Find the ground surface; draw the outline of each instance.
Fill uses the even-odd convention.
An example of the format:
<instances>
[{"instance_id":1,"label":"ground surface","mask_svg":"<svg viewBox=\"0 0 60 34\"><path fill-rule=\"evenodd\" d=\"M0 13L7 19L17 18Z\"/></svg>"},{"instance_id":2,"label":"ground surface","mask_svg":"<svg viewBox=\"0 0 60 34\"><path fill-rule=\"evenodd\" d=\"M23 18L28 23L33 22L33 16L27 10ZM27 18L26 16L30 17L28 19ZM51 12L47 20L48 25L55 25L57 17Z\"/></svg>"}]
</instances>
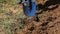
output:
<instances>
[{"instance_id":1,"label":"ground surface","mask_svg":"<svg viewBox=\"0 0 60 34\"><path fill-rule=\"evenodd\" d=\"M17 4L13 1L12 3L12 0L9 1L9 0L8 1L6 0L5 1L1 0L0 1L0 34L60 34L60 1L58 0L59 1L53 0L47 0L49 1L46 0L42 1L42 0L38 0L37 2L36 1L37 7L36 15L31 18L26 17L24 13L23 14L23 10L22 5ZM41 2L37 3L39 1Z\"/></svg>"}]
</instances>

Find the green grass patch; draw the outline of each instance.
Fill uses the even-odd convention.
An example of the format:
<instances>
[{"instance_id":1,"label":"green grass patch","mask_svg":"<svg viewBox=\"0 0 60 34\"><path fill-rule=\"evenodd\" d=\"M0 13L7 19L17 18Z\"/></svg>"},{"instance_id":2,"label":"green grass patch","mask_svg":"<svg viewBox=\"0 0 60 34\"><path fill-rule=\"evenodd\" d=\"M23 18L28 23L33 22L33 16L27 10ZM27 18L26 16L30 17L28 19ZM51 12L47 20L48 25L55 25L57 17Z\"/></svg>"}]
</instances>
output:
<instances>
[{"instance_id":1,"label":"green grass patch","mask_svg":"<svg viewBox=\"0 0 60 34\"><path fill-rule=\"evenodd\" d=\"M0 3L4 2L4 0L0 0Z\"/></svg>"}]
</instances>

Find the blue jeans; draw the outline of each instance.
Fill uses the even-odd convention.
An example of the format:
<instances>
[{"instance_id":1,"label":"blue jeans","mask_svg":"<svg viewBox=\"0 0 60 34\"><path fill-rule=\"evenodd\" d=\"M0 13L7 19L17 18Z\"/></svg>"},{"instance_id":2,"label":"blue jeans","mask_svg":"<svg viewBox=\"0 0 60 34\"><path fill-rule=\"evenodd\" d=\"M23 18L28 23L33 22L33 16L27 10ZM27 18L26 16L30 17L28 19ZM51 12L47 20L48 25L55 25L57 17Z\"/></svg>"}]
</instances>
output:
<instances>
[{"instance_id":1,"label":"blue jeans","mask_svg":"<svg viewBox=\"0 0 60 34\"><path fill-rule=\"evenodd\" d=\"M23 6L24 12L28 17L31 17L35 15L36 11L36 5L34 1L31 1L31 9L29 10L28 6L25 5Z\"/></svg>"}]
</instances>

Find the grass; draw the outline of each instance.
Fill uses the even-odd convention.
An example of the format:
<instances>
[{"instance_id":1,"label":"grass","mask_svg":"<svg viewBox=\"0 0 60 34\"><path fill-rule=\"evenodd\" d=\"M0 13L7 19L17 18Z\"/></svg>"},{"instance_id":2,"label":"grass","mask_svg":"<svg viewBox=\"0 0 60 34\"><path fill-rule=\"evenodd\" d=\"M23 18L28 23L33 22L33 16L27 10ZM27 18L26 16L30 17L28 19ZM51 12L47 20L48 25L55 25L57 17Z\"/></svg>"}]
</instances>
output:
<instances>
[{"instance_id":1,"label":"grass","mask_svg":"<svg viewBox=\"0 0 60 34\"><path fill-rule=\"evenodd\" d=\"M22 30L24 26L25 25L21 24L20 20L21 22L21 18L22 19L28 18L24 15L23 11L20 10L19 5L16 4L16 0L0 0L0 28L2 31L3 32L5 33L3 34L13 34L13 33L15 29L15 26L17 28L16 31L17 32ZM15 10L19 10L15 13L12 12L14 11L7 9L7 8L11 7ZM1 33L1 32L0 31L0 33Z\"/></svg>"},{"instance_id":2,"label":"grass","mask_svg":"<svg viewBox=\"0 0 60 34\"><path fill-rule=\"evenodd\" d=\"M0 0L0 4L1 3L5 0Z\"/></svg>"}]
</instances>

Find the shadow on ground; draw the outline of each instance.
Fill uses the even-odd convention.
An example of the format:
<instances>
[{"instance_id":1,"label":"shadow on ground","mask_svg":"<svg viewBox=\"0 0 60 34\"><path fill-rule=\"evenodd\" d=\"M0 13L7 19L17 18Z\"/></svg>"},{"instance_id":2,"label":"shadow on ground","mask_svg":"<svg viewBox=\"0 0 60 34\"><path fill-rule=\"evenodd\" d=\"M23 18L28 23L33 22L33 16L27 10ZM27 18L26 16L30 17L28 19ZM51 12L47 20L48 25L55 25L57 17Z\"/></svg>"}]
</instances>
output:
<instances>
[{"instance_id":1,"label":"shadow on ground","mask_svg":"<svg viewBox=\"0 0 60 34\"><path fill-rule=\"evenodd\" d=\"M44 5L40 4L37 5L37 10L38 10L42 9L43 11L52 10L56 9L59 5L57 4L60 4L60 0L49 0L45 2ZM51 8L47 8L50 6L52 6L53 4L53 7ZM56 6L54 6L54 5L55 5Z\"/></svg>"}]
</instances>

